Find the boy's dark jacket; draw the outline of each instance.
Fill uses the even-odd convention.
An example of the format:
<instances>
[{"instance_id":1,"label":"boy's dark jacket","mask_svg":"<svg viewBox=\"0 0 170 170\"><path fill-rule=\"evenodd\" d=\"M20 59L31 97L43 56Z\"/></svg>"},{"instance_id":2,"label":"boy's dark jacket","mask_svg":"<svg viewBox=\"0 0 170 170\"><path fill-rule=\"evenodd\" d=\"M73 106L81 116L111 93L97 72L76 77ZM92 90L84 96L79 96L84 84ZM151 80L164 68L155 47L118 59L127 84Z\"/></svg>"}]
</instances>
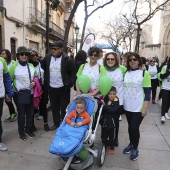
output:
<instances>
[{"instance_id":1,"label":"boy's dark jacket","mask_svg":"<svg viewBox=\"0 0 170 170\"><path fill-rule=\"evenodd\" d=\"M113 128L115 127L114 120L114 115L117 114L118 114L119 106L119 100L117 96L116 98L115 96L114 101L112 101L111 105L108 105L108 100L109 102L107 95L104 99L105 105L103 107L102 114L100 120L100 122L99 122L102 127L106 127L108 129Z\"/></svg>"}]
</instances>

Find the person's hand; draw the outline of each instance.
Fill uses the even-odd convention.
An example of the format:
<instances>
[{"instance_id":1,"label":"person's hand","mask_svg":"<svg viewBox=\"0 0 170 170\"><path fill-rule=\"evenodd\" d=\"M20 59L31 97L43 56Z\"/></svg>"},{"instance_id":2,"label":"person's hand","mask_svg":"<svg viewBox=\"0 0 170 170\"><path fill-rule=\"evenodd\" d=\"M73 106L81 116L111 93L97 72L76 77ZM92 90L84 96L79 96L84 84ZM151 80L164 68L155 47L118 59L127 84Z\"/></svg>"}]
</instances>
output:
<instances>
[{"instance_id":1,"label":"person's hand","mask_svg":"<svg viewBox=\"0 0 170 170\"><path fill-rule=\"evenodd\" d=\"M5 100L7 102L11 102L13 100L10 98L6 97Z\"/></svg>"},{"instance_id":2,"label":"person's hand","mask_svg":"<svg viewBox=\"0 0 170 170\"><path fill-rule=\"evenodd\" d=\"M143 108L142 113L142 117L145 117L147 114L147 109L145 108Z\"/></svg>"},{"instance_id":3,"label":"person's hand","mask_svg":"<svg viewBox=\"0 0 170 170\"><path fill-rule=\"evenodd\" d=\"M71 121L70 126L74 127L75 125L76 124L72 122Z\"/></svg>"},{"instance_id":4,"label":"person's hand","mask_svg":"<svg viewBox=\"0 0 170 170\"><path fill-rule=\"evenodd\" d=\"M104 106L105 104L104 100L101 100L101 102Z\"/></svg>"},{"instance_id":5,"label":"person's hand","mask_svg":"<svg viewBox=\"0 0 170 170\"><path fill-rule=\"evenodd\" d=\"M80 127L82 124L82 122L79 122L75 124L76 127Z\"/></svg>"},{"instance_id":6,"label":"person's hand","mask_svg":"<svg viewBox=\"0 0 170 170\"><path fill-rule=\"evenodd\" d=\"M111 101L109 99L108 104L109 105L111 105Z\"/></svg>"},{"instance_id":7,"label":"person's hand","mask_svg":"<svg viewBox=\"0 0 170 170\"><path fill-rule=\"evenodd\" d=\"M32 88L35 86L35 82L32 82L30 85L31 89Z\"/></svg>"},{"instance_id":8,"label":"person's hand","mask_svg":"<svg viewBox=\"0 0 170 170\"><path fill-rule=\"evenodd\" d=\"M77 95L81 95L82 94L80 90L79 92L77 89Z\"/></svg>"}]
</instances>

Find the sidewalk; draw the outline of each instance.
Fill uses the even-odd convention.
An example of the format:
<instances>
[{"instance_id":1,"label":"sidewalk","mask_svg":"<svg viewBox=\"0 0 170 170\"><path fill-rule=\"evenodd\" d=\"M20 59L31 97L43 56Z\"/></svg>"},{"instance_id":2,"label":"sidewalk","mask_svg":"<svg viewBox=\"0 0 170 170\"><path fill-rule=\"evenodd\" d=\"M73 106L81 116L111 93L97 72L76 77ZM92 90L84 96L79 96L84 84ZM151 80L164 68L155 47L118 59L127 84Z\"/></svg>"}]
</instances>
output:
<instances>
[{"instance_id":1,"label":"sidewalk","mask_svg":"<svg viewBox=\"0 0 170 170\"><path fill-rule=\"evenodd\" d=\"M95 170L99 169L104 170L169 170L170 168L170 121L166 120L165 124L162 125L160 122L160 106L157 104L150 104L149 106L148 115L144 119L140 128L141 134L139 149L139 157L137 161L132 161L129 159L130 155L128 154L123 154L122 152L124 148L129 142L128 137L127 124L126 120L125 115L122 116L123 120L120 122L119 145L115 150L115 154L107 154L103 167L99 168L96 163L96 158L92 166L86 169L89 170ZM29 139L28 137L26 141L20 141L17 130L17 122L3 122L3 141L8 147L8 151L4 152L0 152L0 170L55 170L62 169L63 165L61 164L60 160L57 156L50 154L48 150L54 136L55 131L45 132L43 129L43 120L35 120L35 124L38 130L35 132L36 136L34 139ZM8 114L8 109L4 103L4 110L2 119L3 121ZM95 145L97 145L100 141L100 128L99 128ZM49 125L52 126L52 115L49 111ZM72 92L72 97L74 94Z\"/></svg>"}]
</instances>

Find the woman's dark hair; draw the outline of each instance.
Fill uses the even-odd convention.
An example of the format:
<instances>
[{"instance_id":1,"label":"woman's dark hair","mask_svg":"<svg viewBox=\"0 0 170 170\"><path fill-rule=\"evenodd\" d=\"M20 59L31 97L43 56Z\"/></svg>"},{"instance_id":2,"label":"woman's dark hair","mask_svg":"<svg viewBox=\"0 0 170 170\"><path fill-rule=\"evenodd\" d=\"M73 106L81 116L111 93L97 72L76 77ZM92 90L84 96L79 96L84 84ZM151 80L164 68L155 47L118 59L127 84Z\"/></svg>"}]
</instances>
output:
<instances>
[{"instance_id":1,"label":"woman's dark hair","mask_svg":"<svg viewBox=\"0 0 170 170\"><path fill-rule=\"evenodd\" d=\"M106 61L106 60L109 54L110 56L110 54L113 55L115 58L115 65L118 69L120 61L120 55L118 53L114 52L108 52L110 53L106 53L104 58L103 61L103 65L106 66L107 66Z\"/></svg>"},{"instance_id":2,"label":"woman's dark hair","mask_svg":"<svg viewBox=\"0 0 170 170\"><path fill-rule=\"evenodd\" d=\"M145 57L141 57L142 63L143 64L145 65L146 63L146 58Z\"/></svg>"},{"instance_id":3,"label":"woman's dark hair","mask_svg":"<svg viewBox=\"0 0 170 170\"><path fill-rule=\"evenodd\" d=\"M77 61L81 61L85 63L87 58L87 55L85 51L84 50L80 50L80 52L79 50L75 57L75 63Z\"/></svg>"},{"instance_id":4,"label":"woman's dark hair","mask_svg":"<svg viewBox=\"0 0 170 170\"><path fill-rule=\"evenodd\" d=\"M88 52L89 57L90 56L93 55L94 52L96 52L96 53L99 58L100 48L96 47L98 46L93 46L92 48L91 46Z\"/></svg>"},{"instance_id":5,"label":"woman's dark hair","mask_svg":"<svg viewBox=\"0 0 170 170\"><path fill-rule=\"evenodd\" d=\"M131 69L130 64L129 66L129 61L130 57L134 56L138 61L139 63L138 67L139 66L140 69L142 66L142 61L140 55L134 52L129 52L129 54L127 58L127 71L130 71Z\"/></svg>"},{"instance_id":6,"label":"woman's dark hair","mask_svg":"<svg viewBox=\"0 0 170 170\"><path fill-rule=\"evenodd\" d=\"M117 92L116 87L112 86L109 92L111 91L115 91L116 93L116 90Z\"/></svg>"},{"instance_id":7,"label":"woman's dark hair","mask_svg":"<svg viewBox=\"0 0 170 170\"><path fill-rule=\"evenodd\" d=\"M6 61L8 65L9 63L10 65L11 59L11 52L7 49L3 49L1 52L1 53L4 52L6 53L7 57Z\"/></svg>"}]
</instances>

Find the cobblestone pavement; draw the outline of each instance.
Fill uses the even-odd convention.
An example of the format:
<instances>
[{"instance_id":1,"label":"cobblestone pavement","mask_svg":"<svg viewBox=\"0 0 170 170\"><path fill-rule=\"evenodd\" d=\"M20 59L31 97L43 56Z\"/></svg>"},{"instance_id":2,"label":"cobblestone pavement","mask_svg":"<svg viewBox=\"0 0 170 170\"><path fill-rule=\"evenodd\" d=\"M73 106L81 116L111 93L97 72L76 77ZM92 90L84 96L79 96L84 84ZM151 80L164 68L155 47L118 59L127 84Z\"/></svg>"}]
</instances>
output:
<instances>
[{"instance_id":1,"label":"cobblestone pavement","mask_svg":"<svg viewBox=\"0 0 170 170\"><path fill-rule=\"evenodd\" d=\"M104 170L169 170L170 168L170 121L166 120L165 124L160 124L160 103L158 104L150 104L149 106L148 115L144 119L140 128L141 133L141 137L139 147L139 157L137 161L131 161L129 158L130 154L123 154L122 151L128 143L127 121L124 114L122 117L124 119L120 122L119 145L115 150L115 154L107 154L104 164L100 169L97 165L96 158L94 159L94 163L86 170L95 170L99 169ZM64 168L60 160L57 156L50 154L48 150L54 136L55 131L45 132L43 129L43 120L35 120L35 124L37 128L36 137L33 139L28 139L25 141L20 141L17 130L17 122L5 122L3 121L8 114L8 109L4 103L4 110L2 118L4 131L3 134L3 141L8 147L8 151L4 152L0 151L0 170L56 170ZM96 147L100 140L100 128L98 128L97 137L95 143ZM52 125L52 119L51 112L49 112L49 125ZM72 90L72 98L75 94Z\"/></svg>"}]
</instances>

